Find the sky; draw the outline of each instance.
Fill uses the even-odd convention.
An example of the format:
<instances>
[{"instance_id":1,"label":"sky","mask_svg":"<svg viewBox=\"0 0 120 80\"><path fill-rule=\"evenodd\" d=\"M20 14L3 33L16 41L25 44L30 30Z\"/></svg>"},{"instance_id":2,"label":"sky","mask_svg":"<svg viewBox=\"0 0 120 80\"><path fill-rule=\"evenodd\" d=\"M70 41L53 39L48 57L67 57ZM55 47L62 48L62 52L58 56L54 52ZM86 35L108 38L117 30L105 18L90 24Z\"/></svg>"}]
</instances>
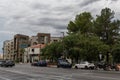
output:
<instances>
[{"instance_id":1,"label":"sky","mask_svg":"<svg viewBox=\"0 0 120 80\"><path fill-rule=\"evenodd\" d=\"M51 35L52 36L59 37L62 35L61 32L67 32L67 26L70 20L74 20L75 16L76 15L81 13L85 11L87 12L91 12L91 13L95 18L95 16L100 14L101 9L108 7L115 11L115 17L119 19L120 19L120 0L0 0L0 53L2 53L3 41L13 39L14 35L17 34L23 34L31 36L37 35L35 34L40 33L50 33Z\"/></svg>"}]
</instances>

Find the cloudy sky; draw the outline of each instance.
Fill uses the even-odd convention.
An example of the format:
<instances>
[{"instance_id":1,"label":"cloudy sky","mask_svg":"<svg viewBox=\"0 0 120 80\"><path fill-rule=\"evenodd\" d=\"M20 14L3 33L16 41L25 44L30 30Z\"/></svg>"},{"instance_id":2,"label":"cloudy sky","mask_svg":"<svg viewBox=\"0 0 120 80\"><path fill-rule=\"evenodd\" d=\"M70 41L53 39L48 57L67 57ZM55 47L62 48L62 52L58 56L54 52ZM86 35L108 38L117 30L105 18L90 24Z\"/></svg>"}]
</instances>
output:
<instances>
[{"instance_id":1,"label":"cloudy sky","mask_svg":"<svg viewBox=\"0 0 120 80\"><path fill-rule=\"evenodd\" d=\"M12 36L19 33L21 34L25 34L31 36L35 35L39 32L46 33L51 33L52 36L61 36L61 33L59 32L66 32L67 30L66 28L68 23L70 20L74 20L75 15L85 11L87 11L91 12L93 16L100 13L100 10L106 7L108 7L115 11L116 15L117 16L115 17L120 19L120 0L0 0L0 53L2 53L2 51L3 41L12 39L14 37Z\"/></svg>"}]
</instances>

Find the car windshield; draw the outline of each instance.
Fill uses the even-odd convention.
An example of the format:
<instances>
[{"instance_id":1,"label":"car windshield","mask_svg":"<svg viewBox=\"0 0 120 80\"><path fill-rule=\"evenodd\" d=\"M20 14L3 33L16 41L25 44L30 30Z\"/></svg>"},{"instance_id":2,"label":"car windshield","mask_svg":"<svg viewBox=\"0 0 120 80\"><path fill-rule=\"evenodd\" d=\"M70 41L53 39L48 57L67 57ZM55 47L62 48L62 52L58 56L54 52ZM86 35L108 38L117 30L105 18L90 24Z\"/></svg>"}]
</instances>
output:
<instances>
[{"instance_id":1,"label":"car windshield","mask_svg":"<svg viewBox=\"0 0 120 80\"><path fill-rule=\"evenodd\" d=\"M60 61L61 64L70 64L68 62L64 61Z\"/></svg>"},{"instance_id":2,"label":"car windshield","mask_svg":"<svg viewBox=\"0 0 120 80\"><path fill-rule=\"evenodd\" d=\"M80 64L87 64L89 62L80 62Z\"/></svg>"}]
</instances>

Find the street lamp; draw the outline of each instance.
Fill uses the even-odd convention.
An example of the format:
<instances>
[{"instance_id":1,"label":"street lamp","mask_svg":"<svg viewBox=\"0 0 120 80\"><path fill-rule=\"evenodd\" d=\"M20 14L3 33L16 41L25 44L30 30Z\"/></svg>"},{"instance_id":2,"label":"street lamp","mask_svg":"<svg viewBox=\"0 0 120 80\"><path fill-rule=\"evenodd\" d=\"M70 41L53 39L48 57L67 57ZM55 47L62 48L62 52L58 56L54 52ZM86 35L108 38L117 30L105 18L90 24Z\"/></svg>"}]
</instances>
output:
<instances>
[{"instance_id":1,"label":"street lamp","mask_svg":"<svg viewBox=\"0 0 120 80\"><path fill-rule=\"evenodd\" d=\"M63 55L62 53L63 58L67 58L65 56L64 49L64 45L63 40L64 36L64 32L60 32L62 33L62 38L63 50Z\"/></svg>"}]
</instances>

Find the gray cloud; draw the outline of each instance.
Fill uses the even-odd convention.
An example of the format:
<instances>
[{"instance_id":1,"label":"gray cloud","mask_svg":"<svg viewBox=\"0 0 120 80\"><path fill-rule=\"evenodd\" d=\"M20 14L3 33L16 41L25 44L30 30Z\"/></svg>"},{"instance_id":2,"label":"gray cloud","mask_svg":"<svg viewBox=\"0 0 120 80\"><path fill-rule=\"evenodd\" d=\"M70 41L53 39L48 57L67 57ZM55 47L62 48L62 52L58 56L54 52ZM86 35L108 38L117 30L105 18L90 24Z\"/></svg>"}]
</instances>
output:
<instances>
[{"instance_id":1,"label":"gray cloud","mask_svg":"<svg viewBox=\"0 0 120 80\"><path fill-rule=\"evenodd\" d=\"M116 17L119 18L120 10L119 6L120 2L120 0L45 0L47 1L43 0L0 0L0 47L1 49L3 41L7 40L12 39L13 35L17 34L15 33L20 33L28 35L36 35L38 31L39 32L44 32L51 33L51 35L56 35L60 36L61 33L59 32L63 31L67 32L67 25L70 20L74 20L75 15L85 11L91 12L93 16L94 15L99 14L100 10L105 7L109 7L110 8L116 12L117 11ZM0 48L0 52L2 52L2 51Z\"/></svg>"},{"instance_id":2,"label":"gray cloud","mask_svg":"<svg viewBox=\"0 0 120 80\"><path fill-rule=\"evenodd\" d=\"M101 0L83 0L82 4L81 2L80 5L81 7L88 6L90 4L95 3Z\"/></svg>"}]
</instances>

